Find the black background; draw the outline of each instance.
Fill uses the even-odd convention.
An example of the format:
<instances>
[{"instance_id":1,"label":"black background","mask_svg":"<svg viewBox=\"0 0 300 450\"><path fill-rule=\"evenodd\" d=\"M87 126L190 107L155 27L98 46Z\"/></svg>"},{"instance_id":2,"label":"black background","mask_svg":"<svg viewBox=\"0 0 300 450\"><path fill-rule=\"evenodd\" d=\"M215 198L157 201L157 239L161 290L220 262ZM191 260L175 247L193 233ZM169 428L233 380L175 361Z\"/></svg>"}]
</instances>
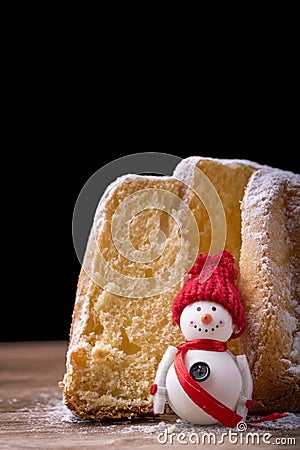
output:
<instances>
[{"instance_id":1,"label":"black background","mask_svg":"<svg viewBox=\"0 0 300 450\"><path fill-rule=\"evenodd\" d=\"M101 33L90 26L87 33L83 32L82 23L64 20L52 29L17 40L5 70L1 157L1 198L2 252L0 328L0 341L68 339L80 265L73 247L72 234L72 215L77 196L85 183L99 168L118 157L138 152L161 152L173 154L183 158L192 155L248 159L299 173L299 132L298 107L299 101L296 28L290 19L286 25L280 18L276 21L263 20L250 28L244 20L232 30L227 27L216 33L187 33L187 37L178 31L167 37L162 33L138 34L128 30L121 34L105 30Z\"/></svg>"},{"instance_id":2,"label":"black background","mask_svg":"<svg viewBox=\"0 0 300 450\"><path fill-rule=\"evenodd\" d=\"M194 134L192 144L188 132L184 132L179 139L174 138L170 140L166 135L162 141L158 134L153 140L149 128L142 139L136 138L134 143L128 134L124 139L108 143L99 137L91 139L86 133L69 141L65 140L62 147L49 138L49 150L38 158L34 155L24 155L25 167L22 160L18 160L19 178L19 189L13 197L13 210L7 221L9 235L16 245L8 269L10 276L5 282L9 288L8 293L2 293L2 323L0 333L0 341L51 340L68 339L80 265L73 246L72 233L72 216L76 200L85 182L99 169L109 162L121 156L144 151L154 151L168 153L182 157L198 155L214 157L246 159L299 173L296 150L298 144L282 129L280 134L274 127L263 134L249 129L243 135L235 133L221 133L218 139L204 139Z\"/></svg>"}]
</instances>

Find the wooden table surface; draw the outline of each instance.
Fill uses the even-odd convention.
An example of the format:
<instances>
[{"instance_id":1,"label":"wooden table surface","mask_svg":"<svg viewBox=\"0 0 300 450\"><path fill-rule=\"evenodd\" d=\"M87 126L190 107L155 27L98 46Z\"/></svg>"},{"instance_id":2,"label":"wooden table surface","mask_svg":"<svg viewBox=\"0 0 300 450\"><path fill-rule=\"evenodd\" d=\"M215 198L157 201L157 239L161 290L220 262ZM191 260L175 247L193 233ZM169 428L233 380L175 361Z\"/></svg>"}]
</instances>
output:
<instances>
[{"instance_id":1,"label":"wooden table surface","mask_svg":"<svg viewBox=\"0 0 300 450\"><path fill-rule=\"evenodd\" d=\"M62 392L57 384L63 377L65 366L66 342L27 342L23 343L0 343L0 450L13 449L97 449L104 448L121 449L138 448L142 449L181 448L195 448L210 449L216 446L222 449L258 448L262 450L269 449L271 444L276 444L276 449L300 449L300 415L292 415L279 421L250 428L243 433L236 433L231 436L221 435L229 429L216 426L207 428L184 423L173 416L164 416L154 419L105 423L80 420L72 415L62 402ZM256 433L255 437L247 436L248 432ZM210 437L204 435L205 431L212 433ZM234 442L239 438L239 444ZM212 440L216 439L214 446Z\"/></svg>"}]
</instances>

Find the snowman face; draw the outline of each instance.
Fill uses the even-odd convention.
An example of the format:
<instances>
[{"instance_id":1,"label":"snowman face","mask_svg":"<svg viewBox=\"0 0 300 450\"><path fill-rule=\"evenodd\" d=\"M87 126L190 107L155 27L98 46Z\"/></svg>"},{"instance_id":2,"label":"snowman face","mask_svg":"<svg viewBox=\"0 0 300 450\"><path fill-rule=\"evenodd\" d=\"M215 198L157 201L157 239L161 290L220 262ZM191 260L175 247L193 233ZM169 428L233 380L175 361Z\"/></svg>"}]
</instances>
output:
<instances>
[{"instance_id":1,"label":"snowman face","mask_svg":"<svg viewBox=\"0 0 300 450\"><path fill-rule=\"evenodd\" d=\"M180 319L180 327L183 334L187 340L204 339L212 339L225 342L231 337L233 330L232 318L229 312L222 306L220 304L209 301L198 301L186 306L183 310Z\"/></svg>"}]
</instances>

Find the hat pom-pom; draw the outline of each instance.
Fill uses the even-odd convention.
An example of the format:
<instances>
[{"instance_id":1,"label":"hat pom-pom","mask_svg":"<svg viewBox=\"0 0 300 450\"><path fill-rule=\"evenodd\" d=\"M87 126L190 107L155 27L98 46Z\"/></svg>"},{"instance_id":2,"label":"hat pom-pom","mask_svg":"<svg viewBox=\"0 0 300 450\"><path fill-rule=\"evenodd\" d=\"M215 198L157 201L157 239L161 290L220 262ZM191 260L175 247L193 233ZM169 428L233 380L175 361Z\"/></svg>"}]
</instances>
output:
<instances>
[{"instance_id":1,"label":"hat pom-pom","mask_svg":"<svg viewBox=\"0 0 300 450\"><path fill-rule=\"evenodd\" d=\"M227 275L230 280L233 281L237 279L238 271L235 267L234 264L234 258L231 253L230 254L227 250L223 250L219 265L220 268L224 268L227 272Z\"/></svg>"},{"instance_id":2,"label":"hat pom-pom","mask_svg":"<svg viewBox=\"0 0 300 450\"><path fill-rule=\"evenodd\" d=\"M201 272L208 257L208 255L204 254L199 254L195 262L193 267L188 271L188 274L195 275L199 275Z\"/></svg>"},{"instance_id":3,"label":"hat pom-pom","mask_svg":"<svg viewBox=\"0 0 300 450\"><path fill-rule=\"evenodd\" d=\"M220 270L224 269L227 273L228 278L233 282L237 277L238 270L234 266L234 258L228 250L223 250L217 254L209 255L204 254L200 254L197 258L193 267L188 272L191 276L200 275L204 267L212 273L217 268ZM211 267L213 270L211 271Z\"/></svg>"}]
</instances>

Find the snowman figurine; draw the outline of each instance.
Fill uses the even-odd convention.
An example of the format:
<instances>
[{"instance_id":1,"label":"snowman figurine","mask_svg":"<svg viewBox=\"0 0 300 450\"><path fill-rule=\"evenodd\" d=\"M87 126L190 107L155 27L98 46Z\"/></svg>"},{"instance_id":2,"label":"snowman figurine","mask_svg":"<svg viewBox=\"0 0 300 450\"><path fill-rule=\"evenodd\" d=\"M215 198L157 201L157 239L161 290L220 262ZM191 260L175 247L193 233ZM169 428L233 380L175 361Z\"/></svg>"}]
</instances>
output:
<instances>
[{"instance_id":1,"label":"snowman figurine","mask_svg":"<svg viewBox=\"0 0 300 450\"><path fill-rule=\"evenodd\" d=\"M154 383L149 391L154 395L153 404L154 414L164 414L166 399L173 411L181 418L193 423L202 425L220 423L230 427L235 427L240 422L246 419L248 408L251 408L252 380L247 360L245 355L235 356L227 350L227 341L242 334L246 326L243 306L240 294L234 283L237 276L237 271L234 266L234 257L227 250L215 255L199 255L194 266L189 272L189 276L174 301L172 311L173 320L178 324L187 342L176 347L170 346L166 351L158 367Z\"/></svg>"}]
</instances>

